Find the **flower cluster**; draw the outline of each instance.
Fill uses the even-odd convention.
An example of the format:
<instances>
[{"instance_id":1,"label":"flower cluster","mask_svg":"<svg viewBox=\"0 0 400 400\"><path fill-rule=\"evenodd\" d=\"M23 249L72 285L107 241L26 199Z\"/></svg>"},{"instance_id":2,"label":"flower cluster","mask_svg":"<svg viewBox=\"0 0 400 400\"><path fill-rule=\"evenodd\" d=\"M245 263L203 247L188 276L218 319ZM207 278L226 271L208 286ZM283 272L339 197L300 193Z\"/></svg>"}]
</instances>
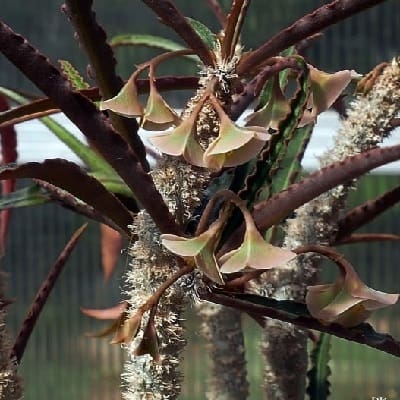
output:
<instances>
[{"instance_id":1,"label":"flower cluster","mask_svg":"<svg viewBox=\"0 0 400 400\"><path fill-rule=\"evenodd\" d=\"M216 249L218 245L221 231L224 225L224 221L221 217L211 224L209 228L202 233L192 238L181 237L176 235L168 234L161 235L162 243L168 250L186 259L186 262L194 265L209 278L213 281L219 284L225 284L221 273L232 273L249 269L257 269L264 270L282 267L297 255L289 250L274 246L266 242L258 230L253 220L249 211L241 205L239 207L244 214L246 229L242 244L237 248L217 258L216 253Z\"/></svg>"}]
</instances>

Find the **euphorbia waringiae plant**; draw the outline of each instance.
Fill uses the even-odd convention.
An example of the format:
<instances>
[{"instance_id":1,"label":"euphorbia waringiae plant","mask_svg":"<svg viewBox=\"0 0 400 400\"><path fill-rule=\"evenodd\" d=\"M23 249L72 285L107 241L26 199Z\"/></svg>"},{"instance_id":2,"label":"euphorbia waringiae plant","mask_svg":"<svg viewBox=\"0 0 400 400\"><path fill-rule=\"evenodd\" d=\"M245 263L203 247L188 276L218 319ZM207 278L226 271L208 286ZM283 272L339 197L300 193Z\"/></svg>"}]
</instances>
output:
<instances>
[{"instance_id":1,"label":"euphorbia waringiae plant","mask_svg":"<svg viewBox=\"0 0 400 400\"><path fill-rule=\"evenodd\" d=\"M365 286L354 269L332 246L355 239L351 232L398 201L398 190L384 195L342 220L331 218L342 211L349 183L374 168L400 158L400 146L377 148L379 141L393 129L400 106L400 67L396 58L363 79L351 69L327 74L306 62L299 51L312 36L329 26L384 1L374 0L334 0L300 19L254 50L247 52L239 36L251 1L235 0L226 16L217 2L208 2L222 24L221 32L212 33L206 26L183 16L170 0L142 1L185 42L139 65L125 84L116 74L113 51L92 9L92 1L67 0L63 6L89 59L98 87L81 87L74 70L64 65L63 74L21 36L4 23L0 24L0 51L43 92L46 97L0 114L0 127L61 110L85 135L91 148L81 145L89 172L62 159L2 168L1 179L35 177L41 188L40 196L57 201L107 225L131 239L129 268L125 275L124 298L120 305L108 310L84 310L89 316L116 321L100 335L114 334L112 342L125 345L128 357L123 372L123 396L127 399L173 399L179 396L182 376L179 371L180 356L185 344L182 314L188 301L199 300L213 362L210 398L245 399L248 394L239 311L247 312L263 327L272 319L343 337L400 356L400 344L388 335L380 335L364 322L373 310L395 303L399 295L381 293ZM337 144L338 156L322 168L300 180L301 160L319 113L331 107L353 81L358 81L358 92L342 136L353 137L354 147ZM304 399L306 364L294 363L295 372L269 368L265 384L269 398ZM302 329L291 336L291 346L286 343L288 325L280 324L276 336L265 336L266 357L283 357L282 348L298 361L307 353ZM158 77L157 69L166 59L195 56L198 66L198 77ZM315 253L328 257L337 263L342 274L334 284L317 285ZM193 88L193 94L179 115L165 100L163 91ZM317 204L310 220L321 213L331 217L315 225L327 235L313 233L306 218L285 221L297 210ZM138 134L139 127L153 132L149 138L157 162L150 169L144 146ZM364 119L352 120L353 115L373 106L380 110ZM255 110L248 115L244 125L235 121L255 102ZM158 41L162 46L171 47L171 42ZM210 303L231 307L209 307ZM221 345L227 336L232 343Z\"/></svg>"}]
</instances>

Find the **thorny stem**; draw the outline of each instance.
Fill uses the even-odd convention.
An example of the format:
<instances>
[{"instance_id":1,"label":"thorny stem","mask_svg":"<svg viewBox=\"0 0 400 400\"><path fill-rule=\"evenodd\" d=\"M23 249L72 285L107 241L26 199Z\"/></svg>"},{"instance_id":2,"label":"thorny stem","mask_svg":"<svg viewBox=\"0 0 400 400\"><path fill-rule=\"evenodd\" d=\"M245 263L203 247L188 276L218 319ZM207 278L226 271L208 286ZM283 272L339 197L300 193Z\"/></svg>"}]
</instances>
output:
<instances>
[{"instance_id":1,"label":"thorny stem","mask_svg":"<svg viewBox=\"0 0 400 400\"><path fill-rule=\"evenodd\" d=\"M245 14L251 0L234 0L232 6L231 10L228 16L226 25L224 30L222 46L221 53L223 59L227 60L231 59L234 54L236 45L238 41L240 32L244 21Z\"/></svg>"},{"instance_id":2,"label":"thorny stem","mask_svg":"<svg viewBox=\"0 0 400 400\"><path fill-rule=\"evenodd\" d=\"M268 41L248 55L243 57L239 63L237 72L240 76L256 68L268 58L277 54L281 51L316 33L317 33L330 26L355 14L385 1L386 0L335 0L317 9L311 13L306 15L298 20L290 26L282 30Z\"/></svg>"},{"instance_id":3,"label":"thorny stem","mask_svg":"<svg viewBox=\"0 0 400 400\"><path fill-rule=\"evenodd\" d=\"M337 245L352 244L364 242L387 241L400 241L400 235L393 234L377 233L367 233L363 234L353 234L349 236L344 237L331 244L333 245Z\"/></svg>"},{"instance_id":4,"label":"thorny stem","mask_svg":"<svg viewBox=\"0 0 400 400\"><path fill-rule=\"evenodd\" d=\"M75 247L79 239L84 232L88 224L85 224L75 232L57 259L37 293L33 302L21 326L11 352L10 359L16 359L17 363L19 364L23 355L27 343L30 337L41 312L50 294L72 251Z\"/></svg>"},{"instance_id":5,"label":"thorny stem","mask_svg":"<svg viewBox=\"0 0 400 400\"><path fill-rule=\"evenodd\" d=\"M108 98L115 97L123 85L123 81L115 72L116 62L113 51L107 42L107 37L103 28L98 24L95 13L92 9L93 4L93 0L66 0L65 4L62 6L75 29L81 43L84 48L90 63L90 68L92 68L103 98ZM146 159L146 154L144 145L137 132L139 128L136 119L127 119L115 114L111 112L109 116L114 127L129 144L139 159L144 170L149 172L149 165Z\"/></svg>"},{"instance_id":6,"label":"thorny stem","mask_svg":"<svg viewBox=\"0 0 400 400\"><path fill-rule=\"evenodd\" d=\"M353 328L347 328L338 324L332 323L328 325L322 323L310 316L304 315L295 317L287 312L272 307L256 304L234 297L234 293L227 293L221 292L215 290L199 293L200 298L217 304L221 304L247 313L258 318L270 318L279 320L293 324L302 327L328 333L347 340L363 344L395 356L400 358L400 342L396 341L393 337L387 334L383 335L385 339L379 340L369 340L363 329ZM363 324L363 326L373 331L369 324Z\"/></svg>"}]
</instances>

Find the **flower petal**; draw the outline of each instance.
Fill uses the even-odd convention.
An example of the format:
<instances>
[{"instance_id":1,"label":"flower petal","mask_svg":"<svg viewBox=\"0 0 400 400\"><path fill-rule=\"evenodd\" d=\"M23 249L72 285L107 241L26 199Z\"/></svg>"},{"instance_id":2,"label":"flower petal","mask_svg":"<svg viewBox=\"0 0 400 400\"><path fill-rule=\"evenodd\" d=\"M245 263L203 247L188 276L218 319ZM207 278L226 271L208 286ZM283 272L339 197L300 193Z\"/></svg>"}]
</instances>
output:
<instances>
[{"instance_id":1,"label":"flower petal","mask_svg":"<svg viewBox=\"0 0 400 400\"><path fill-rule=\"evenodd\" d=\"M203 250L195 257L195 261L197 268L213 281L219 284L225 284L221 274L217 261L215 257L214 252Z\"/></svg>"},{"instance_id":2,"label":"flower petal","mask_svg":"<svg viewBox=\"0 0 400 400\"><path fill-rule=\"evenodd\" d=\"M255 229L251 229L246 231L243 243L239 248L228 253L221 257L220 262L223 263L221 267L221 272L226 273L231 273L239 271L247 267L255 269L269 269L283 266L288 262L296 257L296 254L286 249L279 248L268 243L264 240L259 232Z\"/></svg>"},{"instance_id":3,"label":"flower petal","mask_svg":"<svg viewBox=\"0 0 400 400\"><path fill-rule=\"evenodd\" d=\"M138 117L143 115L143 108L139 101L138 96L135 78L132 76L116 96L108 100L100 102L99 110L110 110L118 114L122 115L126 117Z\"/></svg>"},{"instance_id":4,"label":"flower petal","mask_svg":"<svg viewBox=\"0 0 400 400\"><path fill-rule=\"evenodd\" d=\"M267 103L260 109L252 113L245 118L247 125L253 125L263 127L265 128L278 129L279 122L287 116L291 111L289 103L286 99L280 87L279 83L279 79L274 79L272 90L271 97Z\"/></svg>"},{"instance_id":5,"label":"flower petal","mask_svg":"<svg viewBox=\"0 0 400 400\"><path fill-rule=\"evenodd\" d=\"M190 239L170 234L162 234L161 238L163 246L173 253L183 257L193 257L198 254L206 245L209 238L207 235L203 234L197 237L191 238Z\"/></svg>"},{"instance_id":6,"label":"flower petal","mask_svg":"<svg viewBox=\"0 0 400 400\"><path fill-rule=\"evenodd\" d=\"M176 113L172 110L159 93L156 88L154 83L151 83L150 88L150 93L145 109L145 113L143 117L142 125L143 129L151 131L160 130L164 130L170 127L175 124L179 123L179 118Z\"/></svg>"},{"instance_id":7,"label":"flower petal","mask_svg":"<svg viewBox=\"0 0 400 400\"><path fill-rule=\"evenodd\" d=\"M155 135L149 138L149 141L163 153L175 156L183 156L186 161L193 165L201 167L204 167L203 158L203 151L200 146L196 141L192 132L194 123L193 118L188 118L171 131Z\"/></svg>"},{"instance_id":8,"label":"flower petal","mask_svg":"<svg viewBox=\"0 0 400 400\"><path fill-rule=\"evenodd\" d=\"M114 336L110 342L110 344L117 344L122 343L129 344L136 336L140 328L143 315L143 312L137 312L131 317L126 319L120 326L117 330Z\"/></svg>"},{"instance_id":9,"label":"flower petal","mask_svg":"<svg viewBox=\"0 0 400 400\"><path fill-rule=\"evenodd\" d=\"M104 309L89 309L81 307L81 312L86 315L93 318L101 320L114 320L120 317L124 311L126 311L128 305L126 301L124 301L110 308Z\"/></svg>"}]
</instances>

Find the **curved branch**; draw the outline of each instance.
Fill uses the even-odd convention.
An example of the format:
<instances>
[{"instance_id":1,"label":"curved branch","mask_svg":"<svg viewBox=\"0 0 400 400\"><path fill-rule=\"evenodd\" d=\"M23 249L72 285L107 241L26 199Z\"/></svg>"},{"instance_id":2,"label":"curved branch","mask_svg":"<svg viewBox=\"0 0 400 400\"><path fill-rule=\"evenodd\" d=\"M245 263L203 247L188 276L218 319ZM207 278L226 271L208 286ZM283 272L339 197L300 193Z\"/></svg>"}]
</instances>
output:
<instances>
[{"instance_id":1,"label":"curved branch","mask_svg":"<svg viewBox=\"0 0 400 400\"><path fill-rule=\"evenodd\" d=\"M288 27L282 30L261 46L240 60L237 70L237 74L241 75L257 67L268 58L277 54L281 51L312 35L317 33L328 27L357 13L384 2L386 0L335 0L317 9L301 18Z\"/></svg>"},{"instance_id":2,"label":"curved branch","mask_svg":"<svg viewBox=\"0 0 400 400\"><path fill-rule=\"evenodd\" d=\"M191 26L185 17L174 5L173 3L168 0L142 0L145 4L155 12L164 24L168 26L174 30L199 57L202 62L206 65L215 65L210 51L200 37Z\"/></svg>"},{"instance_id":3,"label":"curved branch","mask_svg":"<svg viewBox=\"0 0 400 400\"><path fill-rule=\"evenodd\" d=\"M252 295L215 291L202 291L199 295L201 299L215 303L224 305L248 313L251 317L255 316L258 318L271 318L286 322L302 327L328 333L335 336L354 342L360 343L395 356L400 358L400 342L396 340L388 334L377 333L369 324L365 323L353 328L346 328L338 324L323 324L309 315L290 313L282 309L278 308L279 301L273 299L263 298L271 303L271 307L244 300ZM305 305L293 302L289 302L295 307L305 307ZM254 296L259 298L262 296Z\"/></svg>"},{"instance_id":4,"label":"curved branch","mask_svg":"<svg viewBox=\"0 0 400 400\"><path fill-rule=\"evenodd\" d=\"M60 254L37 293L35 298L21 326L11 352L10 359L15 358L18 364L20 363L22 357L28 341L30 337L42 310L53 288L69 257L76 245L79 239L84 232L88 224L85 224L75 232L65 247Z\"/></svg>"}]
</instances>

